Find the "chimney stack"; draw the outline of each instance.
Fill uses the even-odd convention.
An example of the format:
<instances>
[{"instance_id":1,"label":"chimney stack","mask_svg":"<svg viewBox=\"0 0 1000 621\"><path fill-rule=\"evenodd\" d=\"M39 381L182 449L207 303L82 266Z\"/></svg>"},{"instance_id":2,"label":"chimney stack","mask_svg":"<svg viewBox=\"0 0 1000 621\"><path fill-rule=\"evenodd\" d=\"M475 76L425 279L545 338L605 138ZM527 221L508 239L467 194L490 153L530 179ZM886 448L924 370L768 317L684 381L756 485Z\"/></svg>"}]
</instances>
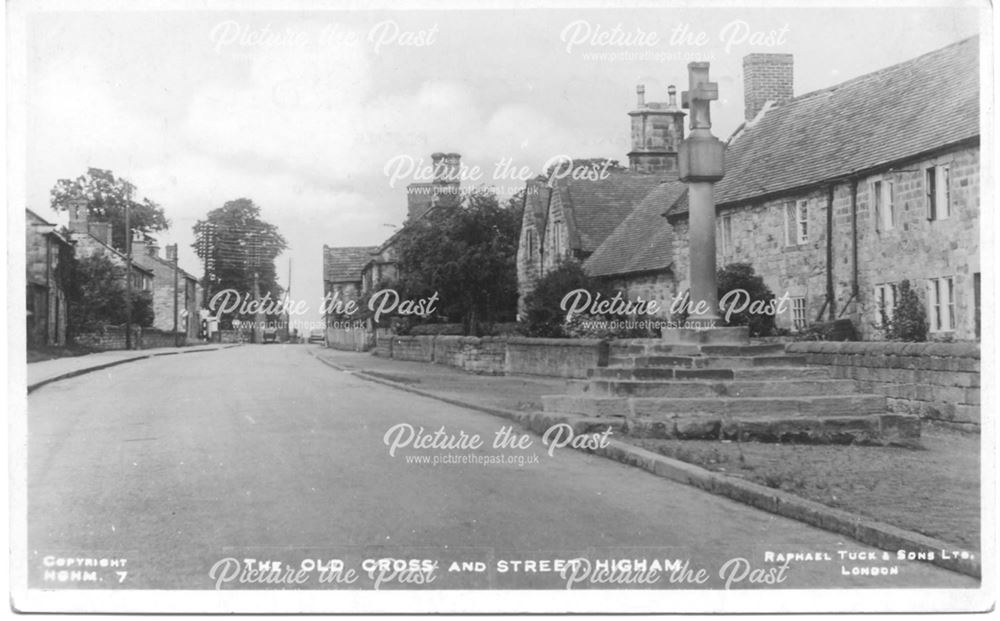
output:
<instances>
[{"instance_id":1,"label":"chimney stack","mask_svg":"<svg viewBox=\"0 0 1000 621\"><path fill-rule=\"evenodd\" d=\"M74 232L79 233L89 233L89 228L88 224L89 218L89 209L87 204L83 203L71 204L69 208L69 229Z\"/></svg>"},{"instance_id":2,"label":"chimney stack","mask_svg":"<svg viewBox=\"0 0 1000 621\"><path fill-rule=\"evenodd\" d=\"M637 107L641 108L645 106L645 89L644 85L637 85L636 89L637 97Z\"/></svg>"},{"instance_id":3,"label":"chimney stack","mask_svg":"<svg viewBox=\"0 0 1000 621\"><path fill-rule=\"evenodd\" d=\"M786 103L794 97L793 84L793 54L784 54L755 53L745 56L743 60L745 115L746 122L754 119L768 101L778 105Z\"/></svg>"},{"instance_id":4,"label":"chimney stack","mask_svg":"<svg viewBox=\"0 0 1000 621\"><path fill-rule=\"evenodd\" d=\"M457 153L448 153L436 152L431 155L435 183L458 183L460 180L461 155Z\"/></svg>"},{"instance_id":5,"label":"chimney stack","mask_svg":"<svg viewBox=\"0 0 1000 621\"><path fill-rule=\"evenodd\" d=\"M165 249L166 256L166 260L170 262L176 262L177 258L178 248L176 242L175 244L167 245Z\"/></svg>"},{"instance_id":6,"label":"chimney stack","mask_svg":"<svg viewBox=\"0 0 1000 621\"><path fill-rule=\"evenodd\" d=\"M92 222L88 224L87 230L92 236L108 246L112 246L112 224L108 222Z\"/></svg>"}]
</instances>

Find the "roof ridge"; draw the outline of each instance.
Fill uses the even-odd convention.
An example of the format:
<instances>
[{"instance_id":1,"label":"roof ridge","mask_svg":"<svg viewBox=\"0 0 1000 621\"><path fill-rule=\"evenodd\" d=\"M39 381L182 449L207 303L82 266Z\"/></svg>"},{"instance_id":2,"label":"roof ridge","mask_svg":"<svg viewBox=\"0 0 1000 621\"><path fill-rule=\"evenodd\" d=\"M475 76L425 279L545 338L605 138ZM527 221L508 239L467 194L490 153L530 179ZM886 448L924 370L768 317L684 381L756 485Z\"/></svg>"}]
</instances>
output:
<instances>
[{"instance_id":1,"label":"roof ridge","mask_svg":"<svg viewBox=\"0 0 1000 621\"><path fill-rule=\"evenodd\" d=\"M978 34L945 46L876 70L869 72L830 86L810 91L794 97L781 107L821 95L825 93L831 93L857 82L870 79L908 65L917 65L924 61L927 57L942 54L952 49L969 43L979 38Z\"/></svg>"}]
</instances>

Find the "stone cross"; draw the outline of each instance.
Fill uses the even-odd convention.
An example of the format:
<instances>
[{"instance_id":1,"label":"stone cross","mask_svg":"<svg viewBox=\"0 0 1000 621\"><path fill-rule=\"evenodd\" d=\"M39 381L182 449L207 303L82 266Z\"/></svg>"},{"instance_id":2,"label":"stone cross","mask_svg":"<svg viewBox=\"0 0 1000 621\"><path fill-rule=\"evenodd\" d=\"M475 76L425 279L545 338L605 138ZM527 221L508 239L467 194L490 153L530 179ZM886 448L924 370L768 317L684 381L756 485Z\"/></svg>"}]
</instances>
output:
<instances>
[{"instance_id":1,"label":"stone cross","mask_svg":"<svg viewBox=\"0 0 1000 621\"><path fill-rule=\"evenodd\" d=\"M718 99L718 84L709 80L709 62L693 62L688 64L689 74L689 90L682 92L682 108L691 110L690 121L691 130L700 129L711 129L710 110L710 102Z\"/></svg>"},{"instance_id":2,"label":"stone cross","mask_svg":"<svg viewBox=\"0 0 1000 621\"><path fill-rule=\"evenodd\" d=\"M690 134L681 144L679 155L680 180L688 184L689 224L689 269L690 299L696 306L688 320L701 328L717 327L720 323L716 277L716 261L714 183L724 178L724 144L711 134L710 102L718 99L718 84L709 81L709 62L693 62L688 64L689 74L689 89L682 93L682 106L691 110ZM699 303L703 310L697 310Z\"/></svg>"}]
</instances>

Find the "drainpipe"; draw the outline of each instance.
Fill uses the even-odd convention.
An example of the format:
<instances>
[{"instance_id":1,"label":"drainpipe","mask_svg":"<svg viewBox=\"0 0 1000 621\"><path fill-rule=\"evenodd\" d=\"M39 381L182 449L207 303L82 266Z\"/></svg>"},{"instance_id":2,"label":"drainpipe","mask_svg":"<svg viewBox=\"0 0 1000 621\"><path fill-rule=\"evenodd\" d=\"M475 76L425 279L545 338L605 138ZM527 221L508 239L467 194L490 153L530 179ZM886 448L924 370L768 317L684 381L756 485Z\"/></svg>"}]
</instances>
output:
<instances>
[{"instance_id":1,"label":"drainpipe","mask_svg":"<svg viewBox=\"0 0 1000 621\"><path fill-rule=\"evenodd\" d=\"M851 179L851 206L852 230L852 298L856 300L859 294L859 278L858 255L858 216L857 195L858 181L856 177Z\"/></svg>"},{"instance_id":2,"label":"drainpipe","mask_svg":"<svg viewBox=\"0 0 1000 621\"><path fill-rule=\"evenodd\" d=\"M835 308L836 304L835 299L833 273L833 231L834 219L833 215L834 193L834 184L830 183L828 187L826 216L827 221L826 258L826 290L828 317L831 321L835 319Z\"/></svg>"}]
</instances>

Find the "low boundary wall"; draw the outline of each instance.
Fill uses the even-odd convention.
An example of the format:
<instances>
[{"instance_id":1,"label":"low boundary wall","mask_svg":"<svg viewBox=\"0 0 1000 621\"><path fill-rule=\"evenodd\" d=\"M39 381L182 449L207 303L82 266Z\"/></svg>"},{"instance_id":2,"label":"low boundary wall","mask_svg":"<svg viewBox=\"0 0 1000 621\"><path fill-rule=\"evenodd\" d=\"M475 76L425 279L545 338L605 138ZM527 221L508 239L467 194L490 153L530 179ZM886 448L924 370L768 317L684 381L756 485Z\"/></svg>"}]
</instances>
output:
<instances>
[{"instance_id":1,"label":"low boundary wall","mask_svg":"<svg viewBox=\"0 0 1000 621\"><path fill-rule=\"evenodd\" d=\"M796 342L786 346L787 352L805 355L808 364L831 366L835 378L856 380L861 389L886 396L891 411L918 415L927 420L942 422L978 430L980 423L980 345L973 343L831 342Z\"/></svg>"},{"instance_id":2,"label":"low boundary wall","mask_svg":"<svg viewBox=\"0 0 1000 621\"><path fill-rule=\"evenodd\" d=\"M380 336L372 352L376 355L401 360L437 363L458 368L473 373L495 375L525 374L575 378L587 378L587 369L607 365L609 347L607 342L599 339L559 339L508 337L477 337L442 335L410 336Z\"/></svg>"}]
</instances>

